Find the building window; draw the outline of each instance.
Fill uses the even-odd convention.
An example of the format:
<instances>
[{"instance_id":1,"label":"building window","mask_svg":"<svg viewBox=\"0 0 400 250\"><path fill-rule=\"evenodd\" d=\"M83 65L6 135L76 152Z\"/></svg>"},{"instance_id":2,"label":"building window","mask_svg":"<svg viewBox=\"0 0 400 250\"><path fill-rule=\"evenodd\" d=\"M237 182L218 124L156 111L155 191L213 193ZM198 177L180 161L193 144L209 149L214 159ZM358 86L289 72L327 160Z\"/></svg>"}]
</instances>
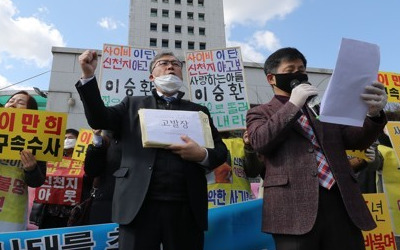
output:
<instances>
[{"instance_id":1,"label":"building window","mask_svg":"<svg viewBox=\"0 0 400 250\"><path fill-rule=\"evenodd\" d=\"M203 13L198 13L198 18L200 21L204 21L205 19L205 14Z\"/></svg>"},{"instance_id":2,"label":"building window","mask_svg":"<svg viewBox=\"0 0 400 250\"><path fill-rule=\"evenodd\" d=\"M163 9L162 12L162 17L169 17L169 10L167 10Z\"/></svg>"},{"instance_id":3,"label":"building window","mask_svg":"<svg viewBox=\"0 0 400 250\"><path fill-rule=\"evenodd\" d=\"M194 27L192 26L188 26L188 34L192 34L193 36L194 32Z\"/></svg>"},{"instance_id":4,"label":"building window","mask_svg":"<svg viewBox=\"0 0 400 250\"><path fill-rule=\"evenodd\" d=\"M168 48L168 46L169 40L167 39L162 39L162 47L164 48Z\"/></svg>"},{"instance_id":5,"label":"building window","mask_svg":"<svg viewBox=\"0 0 400 250\"><path fill-rule=\"evenodd\" d=\"M181 19L181 11L175 11L175 18L180 19Z\"/></svg>"},{"instance_id":6,"label":"building window","mask_svg":"<svg viewBox=\"0 0 400 250\"><path fill-rule=\"evenodd\" d=\"M169 25L167 24L162 24L162 32L169 32Z\"/></svg>"},{"instance_id":7,"label":"building window","mask_svg":"<svg viewBox=\"0 0 400 250\"><path fill-rule=\"evenodd\" d=\"M177 49L181 49L182 47L182 41L178 40L176 40L175 43L175 48Z\"/></svg>"},{"instance_id":8,"label":"building window","mask_svg":"<svg viewBox=\"0 0 400 250\"><path fill-rule=\"evenodd\" d=\"M175 4L181 4L181 0L175 0Z\"/></svg>"},{"instance_id":9,"label":"building window","mask_svg":"<svg viewBox=\"0 0 400 250\"><path fill-rule=\"evenodd\" d=\"M189 41L188 44L188 49L194 50L194 42L193 41Z\"/></svg>"},{"instance_id":10,"label":"building window","mask_svg":"<svg viewBox=\"0 0 400 250\"><path fill-rule=\"evenodd\" d=\"M193 18L194 16L193 12L188 12L187 14L187 18L191 20L195 19Z\"/></svg>"},{"instance_id":11,"label":"building window","mask_svg":"<svg viewBox=\"0 0 400 250\"><path fill-rule=\"evenodd\" d=\"M155 38L150 38L150 47L157 47L157 39Z\"/></svg>"},{"instance_id":12,"label":"building window","mask_svg":"<svg viewBox=\"0 0 400 250\"><path fill-rule=\"evenodd\" d=\"M199 45L199 49L202 50L206 50L206 43L200 43Z\"/></svg>"},{"instance_id":13,"label":"building window","mask_svg":"<svg viewBox=\"0 0 400 250\"><path fill-rule=\"evenodd\" d=\"M157 9L153 8L151 10L151 17L157 17Z\"/></svg>"},{"instance_id":14,"label":"building window","mask_svg":"<svg viewBox=\"0 0 400 250\"><path fill-rule=\"evenodd\" d=\"M187 5L193 5L193 0L187 0Z\"/></svg>"},{"instance_id":15,"label":"building window","mask_svg":"<svg viewBox=\"0 0 400 250\"><path fill-rule=\"evenodd\" d=\"M153 2L158 2L158 0L150 0Z\"/></svg>"},{"instance_id":16,"label":"building window","mask_svg":"<svg viewBox=\"0 0 400 250\"><path fill-rule=\"evenodd\" d=\"M169 0L162 0L163 3L169 3Z\"/></svg>"},{"instance_id":17,"label":"building window","mask_svg":"<svg viewBox=\"0 0 400 250\"><path fill-rule=\"evenodd\" d=\"M179 25L175 25L175 33L182 33L182 27Z\"/></svg>"},{"instance_id":18,"label":"building window","mask_svg":"<svg viewBox=\"0 0 400 250\"><path fill-rule=\"evenodd\" d=\"M204 0L198 0L198 6L200 7L204 7Z\"/></svg>"},{"instance_id":19,"label":"building window","mask_svg":"<svg viewBox=\"0 0 400 250\"><path fill-rule=\"evenodd\" d=\"M150 30L153 31L157 31L157 23L150 23Z\"/></svg>"},{"instance_id":20,"label":"building window","mask_svg":"<svg viewBox=\"0 0 400 250\"><path fill-rule=\"evenodd\" d=\"M199 35L205 36L205 28L203 27L199 27Z\"/></svg>"}]
</instances>

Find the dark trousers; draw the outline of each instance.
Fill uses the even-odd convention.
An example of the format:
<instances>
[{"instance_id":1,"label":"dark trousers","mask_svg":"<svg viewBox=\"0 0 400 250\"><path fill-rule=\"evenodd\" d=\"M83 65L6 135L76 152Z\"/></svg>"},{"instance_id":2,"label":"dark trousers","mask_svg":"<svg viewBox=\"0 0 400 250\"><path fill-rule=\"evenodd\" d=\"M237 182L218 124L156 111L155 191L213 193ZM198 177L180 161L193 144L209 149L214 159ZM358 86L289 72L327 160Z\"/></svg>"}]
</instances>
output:
<instances>
[{"instance_id":1,"label":"dark trousers","mask_svg":"<svg viewBox=\"0 0 400 250\"><path fill-rule=\"evenodd\" d=\"M198 227L188 202L170 201L145 200L138 214L130 224L126 225L119 225L119 249L124 250L159 250L161 245L163 250L190 250L203 249L204 243L204 231Z\"/></svg>"},{"instance_id":2,"label":"dark trousers","mask_svg":"<svg viewBox=\"0 0 400 250\"><path fill-rule=\"evenodd\" d=\"M314 225L311 231L303 235L295 235L273 234L277 250L340 250L360 250L365 249L363 236L361 230L355 226L348 215L340 195L337 185L334 185L330 191L320 186L319 197L319 201L318 214Z\"/></svg>"}]
</instances>

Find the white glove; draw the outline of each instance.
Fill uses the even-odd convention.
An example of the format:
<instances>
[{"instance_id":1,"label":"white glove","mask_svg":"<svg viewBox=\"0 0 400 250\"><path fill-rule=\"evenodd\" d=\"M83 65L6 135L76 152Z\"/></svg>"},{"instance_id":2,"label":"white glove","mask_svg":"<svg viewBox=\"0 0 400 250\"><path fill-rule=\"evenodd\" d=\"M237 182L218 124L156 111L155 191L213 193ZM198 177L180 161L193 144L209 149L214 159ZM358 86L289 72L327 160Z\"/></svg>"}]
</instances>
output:
<instances>
[{"instance_id":1,"label":"white glove","mask_svg":"<svg viewBox=\"0 0 400 250\"><path fill-rule=\"evenodd\" d=\"M293 89L290 97L289 102L293 103L296 106L300 108L302 108L308 98L308 97L317 95L318 93L317 89L315 86L308 84L301 84L299 85Z\"/></svg>"},{"instance_id":2,"label":"white glove","mask_svg":"<svg viewBox=\"0 0 400 250\"><path fill-rule=\"evenodd\" d=\"M365 161L369 162L373 162L375 159L376 155L375 148L374 146L369 146L371 147L367 148L365 154L368 159Z\"/></svg>"},{"instance_id":3,"label":"white glove","mask_svg":"<svg viewBox=\"0 0 400 250\"><path fill-rule=\"evenodd\" d=\"M373 117L379 115L380 111L384 108L387 102L387 95L385 91L384 86L382 83L375 81L370 85L365 87L365 93L361 94L362 99L363 99L368 106L368 111L367 115L371 117Z\"/></svg>"}]
</instances>

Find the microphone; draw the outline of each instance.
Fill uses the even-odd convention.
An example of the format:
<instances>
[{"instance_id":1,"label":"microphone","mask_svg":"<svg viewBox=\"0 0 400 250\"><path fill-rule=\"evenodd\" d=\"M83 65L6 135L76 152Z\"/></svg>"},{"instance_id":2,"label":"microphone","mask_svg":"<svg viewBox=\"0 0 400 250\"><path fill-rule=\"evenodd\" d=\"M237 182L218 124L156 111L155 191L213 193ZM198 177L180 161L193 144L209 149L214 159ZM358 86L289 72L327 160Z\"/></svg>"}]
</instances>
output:
<instances>
[{"instance_id":1,"label":"microphone","mask_svg":"<svg viewBox=\"0 0 400 250\"><path fill-rule=\"evenodd\" d=\"M319 95L312 95L314 96L309 96L306 102L307 107L311 110L314 116L318 119L319 117L320 108L320 104L321 102L319 97L317 96ZM312 84L307 81L304 81L300 82L299 80L295 79L290 82L290 87L293 89L299 85L305 83L303 84L307 84L311 85Z\"/></svg>"}]
</instances>

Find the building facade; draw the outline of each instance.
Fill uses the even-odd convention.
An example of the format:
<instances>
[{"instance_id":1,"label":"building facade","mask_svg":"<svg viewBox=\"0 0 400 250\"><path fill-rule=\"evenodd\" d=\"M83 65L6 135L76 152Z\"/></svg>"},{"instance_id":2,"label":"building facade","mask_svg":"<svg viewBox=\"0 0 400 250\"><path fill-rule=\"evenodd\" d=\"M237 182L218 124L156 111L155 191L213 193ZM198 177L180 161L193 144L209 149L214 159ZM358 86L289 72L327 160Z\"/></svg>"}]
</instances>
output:
<instances>
[{"instance_id":1,"label":"building facade","mask_svg":"<svg viewBox=\"0 0 400 250\"><path fill-rule=\"evenodd\" d=\"M223 0L131 0L129 19L129 45L141 48L155 48L172 51L181 58L184 56L184 51L226 48L223 5Z\"/></svg>"}]
</instances>

